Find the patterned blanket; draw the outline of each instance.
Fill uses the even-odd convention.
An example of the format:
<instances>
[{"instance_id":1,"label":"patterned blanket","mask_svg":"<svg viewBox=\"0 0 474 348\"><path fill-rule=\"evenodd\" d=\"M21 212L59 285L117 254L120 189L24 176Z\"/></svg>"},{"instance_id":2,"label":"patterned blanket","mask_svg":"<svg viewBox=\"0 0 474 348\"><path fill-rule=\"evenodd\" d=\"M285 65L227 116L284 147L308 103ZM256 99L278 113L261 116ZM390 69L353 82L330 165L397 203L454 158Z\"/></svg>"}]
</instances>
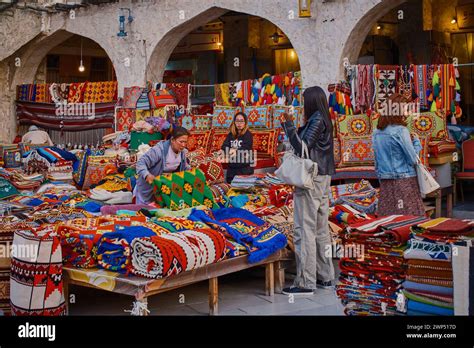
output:
<instances>
[{"instance_id":1,"label":"patterned blanket","mask_svg":"<svg viewBox=\"0 0 474 348\"><path fill-rule=\"evenodd\" d=\"M255 215L245 210L236 208L221 208L223 209L209 210L205 211L201 210L194 210L189 219L203 222L233 239L238 243L245 246L249 253L248 262L253 263L260 262L287 245L287 238L272 225L255 216Z\"/></svg>"},{"instance_id":2,"label":"patterned blanket","mask_svg":"<svg viewBox=\"0 0 474 348\"><path fill-rule=\"evenodd\" d=\"M178 274L187 271L199 268L209 264L217 262L224 258L226 249L226 238L219 232L208 229L190 230L174 233L163 234L150 237L134 239L131 246L131 272L137 275L152 278L162 278Z\"/></svg>"}]
</instances>

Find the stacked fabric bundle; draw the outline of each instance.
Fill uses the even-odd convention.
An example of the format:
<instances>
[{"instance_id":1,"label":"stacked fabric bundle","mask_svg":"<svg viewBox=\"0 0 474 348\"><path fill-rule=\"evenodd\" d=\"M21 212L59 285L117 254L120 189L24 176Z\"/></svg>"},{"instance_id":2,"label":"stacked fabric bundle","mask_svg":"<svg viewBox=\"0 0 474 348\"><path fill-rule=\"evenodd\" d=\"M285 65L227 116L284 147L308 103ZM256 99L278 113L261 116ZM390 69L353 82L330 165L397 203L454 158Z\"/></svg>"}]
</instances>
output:
<instances>
[{"instance_id":1,"label":"stacked fabric bundle","mask_svg":"<svg viewBox=\"0 0 474 348\"><path fill-rule=\"evenodd\" d=\"M401 254L389 249L370 248L358 259L342 258L340 262L340 274L339 283L336 288L336 292L345 306L345 311L346 315L392 315L396 314L396 307L397 293L405 276L405 267L403 258Z\"/></svg>"},{"instance_id":2,"label":"stacked fabric bundle","mask_svg":"<svg viewBox=\"0 0 474 348\"><path fill-rule=\"evenodd\" d=\"M165 233L150 237L134 239L131 245L131 270L134 274L150 278L162 278L178 274L187 271L199 268L209 264L217 262L224 258L226 249L226 239L220 232L209 229L204 229L200 230L186 230L181 232L171 233Z\"/></svg>"},{"instance_id":3,"label":"stacked fabric bundle","mask_svg":"<svg viewBox=\"0 0 474 348\"><path fill-rule=\"evenodd\" d=\"M72 183L73 181L73 162L70 161L60 160L49 166L47 178L52 181L58 181Z\"/></svg>"},{"instance_id":4,"label":"stacked fabric bundle","mask_svg":"<svg viewBox=\"0 0 474 348\"><path fill-rule=\"evenodd\" d=\"M254 263L261 261L277 251L284 248L287 244L287 238L272 225L255 216L255 215L245 210L236 208L223 208L212 210L195 210L189 217L189 219L203 222L214 229L223 233L226 238L231 239L246 247L249 254L248 261Z\"/></svg>"},{"instance_id":5,"label":"stacked fabric bundle","mask_svg":"<svg viewBox=\"0 0 474 348\"><path fill-rule=\"evenodd\" d=\"M11 183L19 190L33 190L39 188L44 180L44 176L41 174L35 174L27 175L20 171L15 171L10 179Z\"/></svg>"},{"instance_id":6,"label":"stacked fabric bundle","mask_svg":"<svg viewBox=\"0 0 474 348\"><path fill-rule=\"evenodd\" d=\"M438 218L418 225L413 227L413 232L416 233L416 237L447 243L455 243L474 237L474 220L461 220L449 218Z\"/></svg>"},{"instance_id":7,"label":"stacked fabric bundle","mask_svg":"<svg viewBox=\"0 0 474 348\"><path fill-rule=\"evenodd\" d=\"M236 175L232 181L231 186L235 188L246 189L252 188L256 186L258 179L259 178L255 175L238 175L237 177Z\"/></svg>"},{"instance_id":8,"label":"stacked fabric bundle","mask_svg":"<svg viewBox=\"0 0 474 348\"><path fill-rule=\"evenodd\" d=\"M449 244L436 242L425 238L414 236L408 243L408 248L405 252L404 256L411 266L409 270L409 276L403 285L404 289L404 297L400 298L405 305L401 307L401 311L406 312L410 315L453 315L453 292L452 269L452 246Z\"/></svg>"},{"instance_id":9,"label":"stacked fabric bundle","mask_svg":"<svg viewBox=\"0 0 474 348\"><path fill-rule=\"evenodd\" d=\"M405 252L404 256L408 261L409 266L407 279L404 285L404 295L401 299L404 305L401 309L411 315L454 315L454 305L453 260L453 248L466 242L474 238L474 220L461 220L446 218L439 218L412 226L413 233L408 243L409 247Z\"/></svg>"},{"instance_id":10,"label":"stacked fabric bundle","mask_svg":"<svg viewBox=\"0 0 474 348\"><path fill-rule=\"evenodd\" d=\"M379 190L372 187L372 185L367 180L363 180L359 183L339 185L331 187L331 193L329 197L331 206L338 204L346 204L360 212L368 214L374 214L377 209Z\"/></svg>"},{"instance_id":11,"label":"stacked fabric bundle","mask_svg":"<svg viewBox=\"0 0 474 348\"><path fill-rule=\"evenodd\" d=\"M394 215L351 224L345 229L342 235L344 254L340 261L341 272L337 289L337 293L346 308L345 313L349 315L392 315L396 314L397 295L406 276L406 266L403 256L403 246L408 241L411 227L428 220L422 217Z\"/></svg>"}]
</instances>

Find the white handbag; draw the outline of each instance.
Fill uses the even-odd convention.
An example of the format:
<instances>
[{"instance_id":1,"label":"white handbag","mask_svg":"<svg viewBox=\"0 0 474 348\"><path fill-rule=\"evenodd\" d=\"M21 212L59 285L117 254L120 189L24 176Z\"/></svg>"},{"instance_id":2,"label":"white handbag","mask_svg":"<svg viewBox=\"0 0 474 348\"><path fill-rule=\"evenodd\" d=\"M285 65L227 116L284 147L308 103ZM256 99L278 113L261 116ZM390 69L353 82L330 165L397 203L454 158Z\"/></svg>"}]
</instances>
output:
<instances>
[{"instance_id":1,"label":"white handbag","mask_svg":"<svg viewBox=\"0 0 474 348\"><path fill-rule=\"evenodd\" d=\"M283 161L279 168L275 172L276 176L287 184L304 189L314 189L314 179L318 172L318 165L310 159L307 146L303 140L302 142L302 156L300 157L296 155L293 151L287 151L283 157Z\"/></svg>"},{"instance_id":2,"label":"white handbag","mask_svg":"<svg viewBox=\"0 0 474 348\"><path fill-rule=\"evenodd\" d=\"M420 191L422 194L427 195L439 189L441 187L438 183L433 177L427 168L422 164L418 156L418 160L416 166L417 177L419 185Z\"/></svg>"}]
</instances>

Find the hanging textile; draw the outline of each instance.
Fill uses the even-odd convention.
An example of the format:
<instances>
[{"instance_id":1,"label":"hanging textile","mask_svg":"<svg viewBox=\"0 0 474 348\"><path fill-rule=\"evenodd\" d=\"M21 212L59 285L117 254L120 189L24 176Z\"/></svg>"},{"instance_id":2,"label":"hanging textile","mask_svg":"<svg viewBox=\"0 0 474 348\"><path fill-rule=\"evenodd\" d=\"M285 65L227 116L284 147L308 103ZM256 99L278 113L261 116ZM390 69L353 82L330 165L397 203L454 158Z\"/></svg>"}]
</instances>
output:
<instances>
[{"instance_id":1,"label":"hanging textile","mask_svg":"<svg viewBox=\"0 0 474 348\"><path fill-rule=\"evenodd\" d=\"M161 84L161 89L166 89L173 96L176 101L176 102L179 107L183 106L186 111L190 105L190 84L182 83L167 83L165 84Z\"/></svg>"},{"instance_id":2,"label":"hanging textile","mask_svg":"<svg viewBox=\"0 0 474 348\"><path fill-rule=\"evenodd\" d=\"M383 108L383 106L387 101L390 96L398 92L397 85L397 76L398 66L387 66L377 65L377 76L378 80L377 93L377 104L378 108Z\"/></svg>"}]
</instances>

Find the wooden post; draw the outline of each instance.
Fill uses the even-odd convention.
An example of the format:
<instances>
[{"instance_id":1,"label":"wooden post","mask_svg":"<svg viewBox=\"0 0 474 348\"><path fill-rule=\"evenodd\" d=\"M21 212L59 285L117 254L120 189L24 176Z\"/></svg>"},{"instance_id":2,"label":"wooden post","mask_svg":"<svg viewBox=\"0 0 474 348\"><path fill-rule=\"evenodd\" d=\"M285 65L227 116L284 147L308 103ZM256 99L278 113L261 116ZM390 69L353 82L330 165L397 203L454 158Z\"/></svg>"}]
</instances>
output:
<instances>
[{"instance_id":1,"label":"wooden post","mask_svg":"<svg viewBox=\"0 0 474 348\"><path fill-rule=\"evenodd\" d=\"M274 263L274 267L275 287L275 292L279 294L281 294L285 285L285 270L286 269L282 268L282 262L278 261Z\"/></svg>"},{"instance_id":2,"label":"wooden post","mask_svg":"<svg viewBox=\"0 0 474 348\"><path fill-rule=\"evenodd\" d=\"M440 218L442 215L442 193L440 188L436 193L435 200L436 198L436 210L435 214L436 218Z\"/></svg>"},{"instance_id":3,"label":"wooden post","mask_svg":"<svg viewBox=\"0 0 474 348\"><path fill-rule=\"evenodd\" d=\"M69 315L69 304L70 306L69 299L69 278L67 272L63 272L63 292L65 300L66 310L66 315Z\"/></svg>"},{"instance_id":4,"label":"wooden post","mask_svg":"<svg viewBox=\"0 0 474 348\"><path fill-rule=\"evenodd\" d=\"M447 216L448 218L452 218L453 214L453 188L451 187L452 188L448 188L447 199Z\"/></svg>"},{"instance_id":5,"label":"wooden post","mask_svg":"<svg viewBox=\"0 0 474 348\"><path fill-rule=\"evenodd\" d=\"M275 284L274 279L274 265L273 263L269 263L265 265L265 283L266 295L269 296L273 296L274 294L274 288Z\"/></svg>"},{"instance_id":6,"label":"wooden post","mask_svg":"<svg viewBox=\"0 0 474 348\"><path fill-rule=\"evenodd\" d=\"M212 315L217 315L218 313L218 278L216 277L214 278L210 278L209 281L209 314Z\"/></svg>"}]
</instances>

